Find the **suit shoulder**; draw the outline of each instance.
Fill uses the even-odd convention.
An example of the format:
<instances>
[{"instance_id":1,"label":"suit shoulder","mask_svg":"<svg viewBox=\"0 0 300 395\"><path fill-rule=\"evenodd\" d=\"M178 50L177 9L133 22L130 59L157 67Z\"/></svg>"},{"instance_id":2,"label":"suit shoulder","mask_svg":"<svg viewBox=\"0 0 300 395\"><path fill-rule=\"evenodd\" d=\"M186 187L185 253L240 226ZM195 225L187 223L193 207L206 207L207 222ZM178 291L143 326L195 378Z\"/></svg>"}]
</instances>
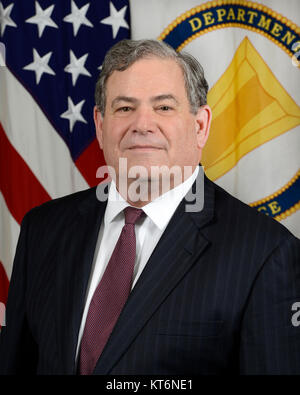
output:
<instances>
[{"instance_id":1,"label":"suit shoulder","mask_svg":"<svg viewBox=\"0 0 300 395\"><path fill-rule=\"evenodd\" d=\"M33 208L25 215L23 221L35 221L39 219L55 218L69 214L67 213L72 213L83 204L92 200L96 200L96 186L82 191L77 192L58 198L51 200Z\"/></svg>"},{"instance_id":2,"label":"suit shoulder","mask_svg":"<svg viewBox=\"0 0 300 395\"><path fill-rule=\"evenodd\" d=\"M214 184L215 190L216 212L220 217L224 215L224 211L228 211L233 219L233 223L237 224L245 233L246 229L256 235L259 234L262 239L266 237L275 240L281 239L282 240L291 237L295 237L287 228L273 218L261 212L238 199L216 184Z\"/></svg>"}]
</instances>

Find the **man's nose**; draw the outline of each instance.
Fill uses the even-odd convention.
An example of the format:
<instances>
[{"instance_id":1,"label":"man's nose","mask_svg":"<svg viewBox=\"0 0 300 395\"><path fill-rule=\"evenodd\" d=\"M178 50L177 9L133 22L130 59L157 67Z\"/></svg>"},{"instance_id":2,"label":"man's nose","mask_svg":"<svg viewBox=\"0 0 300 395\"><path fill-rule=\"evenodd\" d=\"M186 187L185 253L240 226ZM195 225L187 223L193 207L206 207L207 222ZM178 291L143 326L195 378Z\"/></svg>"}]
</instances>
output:
<instances>
[{"instance_id":1,"label":"man's nose","mask_svg":"<svg viewBox=\"0 0 300 395\"><path fill-rule=\"evenodd\" d=\"M141 134L152 133L154 132L154 128L155 124L154 120L154 116L152 108L144 107L146 108L140 108L136 110L134 122L132 126L133 127L133 131Z\"/></svg>"}]
</instances>

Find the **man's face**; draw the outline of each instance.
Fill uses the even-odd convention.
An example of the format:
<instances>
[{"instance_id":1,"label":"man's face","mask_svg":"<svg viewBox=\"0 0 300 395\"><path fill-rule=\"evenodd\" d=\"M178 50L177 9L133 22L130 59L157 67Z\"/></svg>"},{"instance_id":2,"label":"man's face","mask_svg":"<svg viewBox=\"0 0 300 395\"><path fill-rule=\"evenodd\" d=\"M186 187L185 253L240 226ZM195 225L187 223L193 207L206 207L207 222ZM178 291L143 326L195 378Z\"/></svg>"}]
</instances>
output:
<instances>
[{"instance_id":1,"label":"man's face","mask_svg":"<svg viewBox=\"0 0 300 395\"><path fill-rule=\"evenodd\" d=\"M182 70L174 60L153 57L137 61L126 70L121 72L115 70L107 80L106 95L106 104L104 118L95 107L94 116L98 141L103 151L107 166L113 166L118 177L119 158L126 158L128 171L132 166L144 166L150 174L151 166L166 166L170 168L175 165L180 166L190 166L194 168L199 164L202 149L207 139L210 125L211 113L208 106L201 107L196 115L191 113L186 91Z\"/></svg>"}]
</instances>

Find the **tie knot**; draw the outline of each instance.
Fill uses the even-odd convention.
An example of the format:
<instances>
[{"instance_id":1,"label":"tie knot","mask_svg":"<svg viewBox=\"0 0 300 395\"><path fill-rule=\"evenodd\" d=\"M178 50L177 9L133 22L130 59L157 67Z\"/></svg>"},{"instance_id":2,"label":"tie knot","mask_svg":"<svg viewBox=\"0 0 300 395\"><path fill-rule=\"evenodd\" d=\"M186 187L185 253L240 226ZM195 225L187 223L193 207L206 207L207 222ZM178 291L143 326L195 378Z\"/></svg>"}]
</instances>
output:
<instances>
[{"instance_id":1,"label":"tie knot","mask_svg":"<svg viewBox=\"0 0 300 395\"><path fill-rule=\"evenodd\" d=\"M136 222L144 213L142 209L138 209L133 207L128 206L130 207L126 207L124 211L125 217L125 224L135 224Z\"/></svg>"}]
</instances>

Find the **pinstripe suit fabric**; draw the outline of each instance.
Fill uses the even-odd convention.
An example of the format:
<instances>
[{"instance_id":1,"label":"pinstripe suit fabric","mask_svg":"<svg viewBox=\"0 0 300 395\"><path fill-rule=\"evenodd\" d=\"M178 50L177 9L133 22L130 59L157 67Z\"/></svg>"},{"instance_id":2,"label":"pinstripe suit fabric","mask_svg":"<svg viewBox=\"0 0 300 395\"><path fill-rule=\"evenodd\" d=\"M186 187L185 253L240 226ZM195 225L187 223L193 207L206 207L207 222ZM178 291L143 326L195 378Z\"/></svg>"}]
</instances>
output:
<instances>
[{"instance_id":1,"label":"pinstripe suit fabric","mask_svg":"<svg viewBox=\"0 0 300 395\"><path fill-rule=\"evenodd\" d=\"M129 297L110 338L94 370L94 374L187 374L300 374L300 330L291 323L293 302L300 302L300 242L280 224L240 202L205 178L205 208L199 213L188 213L184 211L185 200L180 204ZM78 333L85 300L85 295L99 229L107 205L96 200L95 188L50 202L31 211L23 220L14 266L7 307L6 325L0 337L0 373L76 374L75 356Z\"/></svg>"}]
</instances>

